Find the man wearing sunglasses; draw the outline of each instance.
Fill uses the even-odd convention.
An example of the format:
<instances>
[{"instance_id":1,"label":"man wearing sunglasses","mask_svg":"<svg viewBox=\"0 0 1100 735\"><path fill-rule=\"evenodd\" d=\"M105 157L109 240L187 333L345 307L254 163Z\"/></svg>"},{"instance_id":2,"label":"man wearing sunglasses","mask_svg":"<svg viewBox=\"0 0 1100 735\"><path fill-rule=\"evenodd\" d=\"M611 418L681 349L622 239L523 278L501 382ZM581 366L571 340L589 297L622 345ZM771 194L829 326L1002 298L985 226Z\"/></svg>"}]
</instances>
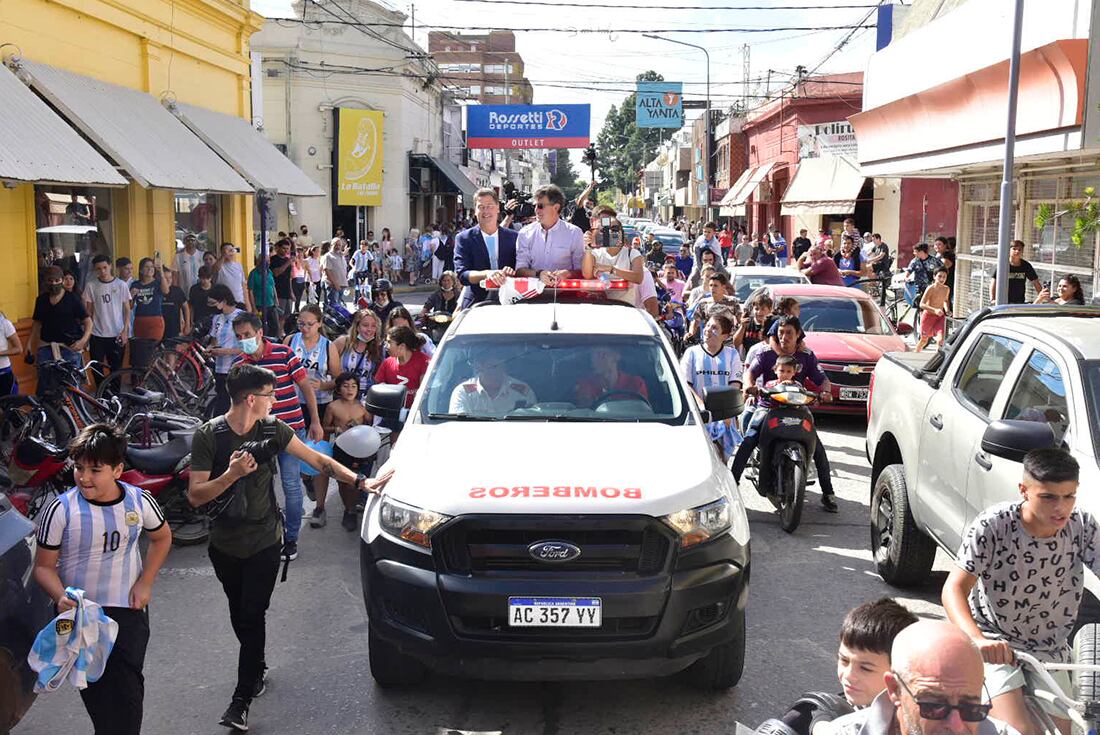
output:
<instances>
[{"instance_id":1,"label":"man wearing sunglasses","mask_svg":"<svg viewBox=\"0 0 1100 735\"><path fill-rule=\"evenodd\" d=\"M536 190L534 194L537 221L526 226L520 231L517 242L516 271L518 276L537 277L546 285L554 285L560 279L578 275L581 269L585 249L583 234L580 229L560 217L565 204L565 198L561 189L554 185L547 185Z\"/></svg>"},{"instance_id":2,"label":"man wearing sunglasses","mask_svg":"<svg viewBox=\"0 0 1100 735\"><path fill-rule=\"evenodd\" d=\"M1010 727L987 716L991 706L982 703L983 671L982 657L973 641L955 625L939 621L920 621L903 629L894 640L891 655L892 669L884 674L885 690L866 708L837 719L831 723L831 735L1019 735Z\"/></svg>"}]
</instances>

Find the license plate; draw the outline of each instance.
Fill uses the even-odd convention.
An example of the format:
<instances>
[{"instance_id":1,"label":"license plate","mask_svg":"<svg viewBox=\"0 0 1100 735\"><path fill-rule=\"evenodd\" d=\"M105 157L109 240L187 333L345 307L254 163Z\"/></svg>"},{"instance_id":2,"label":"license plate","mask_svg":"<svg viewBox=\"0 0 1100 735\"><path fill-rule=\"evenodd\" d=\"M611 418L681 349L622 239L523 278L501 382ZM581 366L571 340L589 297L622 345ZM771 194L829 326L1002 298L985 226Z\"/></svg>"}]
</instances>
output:
<instances>
[{"instance_id":1,"label":"license plate","mask_svg":"<svg viewBox=\"0 0 1100 735\"><path fill-rule=\"evenodd\" d=\"M600 627L602 622L602 603L600 598L544 597L509 597L509 627Z\"/></svg>"},{"instance_id":2,"label":"license plate","mask_svg":"<svg viewBox=\"0 0 1100 735\"><path fill-rule=\"evenodd\" d=\"M839 399L849 401L865 401L869 400L870 388L840 388L839 393Z\"/></svg>"}]
</instances>

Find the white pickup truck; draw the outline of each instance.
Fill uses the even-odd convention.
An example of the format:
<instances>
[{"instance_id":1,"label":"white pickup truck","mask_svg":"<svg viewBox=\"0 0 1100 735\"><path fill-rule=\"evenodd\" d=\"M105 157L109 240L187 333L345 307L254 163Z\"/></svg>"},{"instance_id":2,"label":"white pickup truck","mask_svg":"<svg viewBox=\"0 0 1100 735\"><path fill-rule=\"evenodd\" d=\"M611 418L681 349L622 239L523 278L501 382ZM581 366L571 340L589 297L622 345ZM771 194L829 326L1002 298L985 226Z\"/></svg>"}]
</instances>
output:
<instances>
[{"instance_id":1,"label":"white pickup truck","mask_svg":"<svg viewBox=\"0 0 1100 735\"><path fill-rule=\"evenodd\" d=\"M918 585L928 579L937 545L954 556L968 523L988 506L1018 498L1022 456L1031 448L1063 445L1082 465L1078 505L1100 516L1100 470L1097 463L1100 436L1100 307L1011 306L985 309L975 314L951 336L941 353L888 353L877 363L871 384L866 449L871 466L871 547L877 569L885 581L896 586ZM1086 572L1086 593L1080 622L1100 622L1100 580Z\"/></svg>"}]
</instances>

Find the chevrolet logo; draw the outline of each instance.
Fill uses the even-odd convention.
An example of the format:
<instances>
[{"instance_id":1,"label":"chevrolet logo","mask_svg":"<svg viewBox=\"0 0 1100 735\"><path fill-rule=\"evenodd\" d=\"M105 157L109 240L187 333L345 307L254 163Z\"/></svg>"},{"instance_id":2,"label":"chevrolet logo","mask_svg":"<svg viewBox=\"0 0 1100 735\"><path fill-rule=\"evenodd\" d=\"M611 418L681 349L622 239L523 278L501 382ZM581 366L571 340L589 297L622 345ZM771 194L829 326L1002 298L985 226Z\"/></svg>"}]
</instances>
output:
<instances>
[{"instance_id":1,"label":"chevrolet logo","mask_svg":"<svg viewBox=\"0 0 1100 735\"><path fill-rule=\"evenodd\" d=\"M843 371L849 374L854 375L865 373L873 372L874 368L873 366L866 366L854 364L846 365Z\"/></svg>"}]
</instances>

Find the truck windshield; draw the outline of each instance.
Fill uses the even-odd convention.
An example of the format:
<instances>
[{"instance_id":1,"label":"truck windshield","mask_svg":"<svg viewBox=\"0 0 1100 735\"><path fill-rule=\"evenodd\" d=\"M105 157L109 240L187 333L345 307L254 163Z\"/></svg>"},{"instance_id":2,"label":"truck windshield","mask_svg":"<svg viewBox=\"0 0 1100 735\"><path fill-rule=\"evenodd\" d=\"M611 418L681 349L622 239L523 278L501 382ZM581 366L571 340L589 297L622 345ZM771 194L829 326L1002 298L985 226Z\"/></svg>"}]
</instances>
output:
<instances>
[{"instance_id":1,"label":"truck windshield","mask_svg":"<svg viewBox=\"0 0 1100 735\"><path fill-rule=\"evenodd\" d=\"M1095 448L1100 452L1100 361L1093 360L1082 362L1083 383L1085 387L1089 409L1088 413L1091 419L1091 431Z\"/></svg>"},{"instance_id":2,"label":"truck windshield","mask_svg":"<svg viewBox=\"0 0 1100 735\"><path fill-rule=\"evenodd\" d=\"M658 339L648 336L572 335L484 335L458 336L443 343L427 382L426 394L421 401L421 419L427 422L495 420L518 421L607 422L658 422L681 425L691 417L674 367Z\"/></svg>"},{"instance_id":3,"label":"truck windshield","mask_svg":"<svg viewBox=\"0 0 1100 735\"><path fill-rule=\"evenodd\" d=\"M871 300L867 299L827 297L811 297L798 300L801 308L800 317L803 329L808 332L832 332L889 335L894 332Z\"/></svg>"}]
</instances>

